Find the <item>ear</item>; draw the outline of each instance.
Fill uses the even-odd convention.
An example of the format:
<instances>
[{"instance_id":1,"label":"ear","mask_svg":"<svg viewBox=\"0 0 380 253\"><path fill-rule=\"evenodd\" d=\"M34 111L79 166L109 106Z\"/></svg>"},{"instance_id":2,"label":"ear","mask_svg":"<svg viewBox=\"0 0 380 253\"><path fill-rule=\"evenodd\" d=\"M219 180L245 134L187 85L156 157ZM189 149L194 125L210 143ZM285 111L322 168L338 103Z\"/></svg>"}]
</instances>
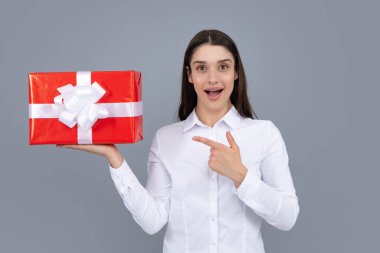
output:
<instances>
[{"instance_id":1,"label":"ear","mask_svg":"<svg viewBox=\"0 0 380 253\"><path fill-rule=\"evenodd\" d=\"M190 70L188 66L186 66L186 68L188 80L189 83L193 83Z\"/></svg>"},{"instance_id":2,"label":"ear","mask_svg":"<svg viewBox=\"0 0 380 253\"><path fill-rule=\"evenodd\" d=\"M235 75L234 80L237 80L238 78L238 73L239 72L235 71Z\"/></svg>"}]
</instances>

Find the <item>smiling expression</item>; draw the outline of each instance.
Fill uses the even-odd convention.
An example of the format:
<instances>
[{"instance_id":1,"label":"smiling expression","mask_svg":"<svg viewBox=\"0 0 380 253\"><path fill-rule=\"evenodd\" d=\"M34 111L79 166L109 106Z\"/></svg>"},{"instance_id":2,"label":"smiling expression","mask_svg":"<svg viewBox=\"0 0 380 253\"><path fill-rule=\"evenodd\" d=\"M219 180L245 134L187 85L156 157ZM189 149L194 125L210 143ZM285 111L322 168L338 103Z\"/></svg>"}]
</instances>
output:
<instances>
[{"instance_id":1,"label":"smiling expression","mask_svg":"<svg viewBox=\"0 0 380 253\"><path fill-rule=\"evenodd\" d=\"M194 88L197 95L197 108L208 111L227 112L231 106L230 97L234 86L234 82L238 77L237 73L235 70L235 63L233 55L223 46L210 45L206 44L199 47L194 51L190 62L191 71L187 68L188 76L188 81L194 85Z\"/></svg>"}]
</instances>

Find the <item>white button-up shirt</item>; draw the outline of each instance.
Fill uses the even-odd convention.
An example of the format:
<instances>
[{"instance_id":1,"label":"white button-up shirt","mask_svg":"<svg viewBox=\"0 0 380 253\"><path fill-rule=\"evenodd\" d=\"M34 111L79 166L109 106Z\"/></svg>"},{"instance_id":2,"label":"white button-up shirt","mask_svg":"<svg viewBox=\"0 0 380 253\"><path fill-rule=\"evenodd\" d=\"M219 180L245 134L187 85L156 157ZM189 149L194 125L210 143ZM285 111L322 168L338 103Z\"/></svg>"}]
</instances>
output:
<instances>
[{"instance_id":1,"label":"white button-up shirt","mask_svg":"<svg viewBox=\"0 0 380 253\"><path fill-rule=\"evenodd\" d=\"M163 127L157 131L150 150L147 169L148 173L147 185L144 189L124 159L120 168L115 169L110 166L111 176L120 195L127 209L131 212L134 219L147 233L152 234L157 232L167 223L163 247L164 253L199 253L264 252L264 248L260 228L263 219L278 229L289 230L295 224L299 211L298 202L288 165L288 154L282 137L276 126L270 120L256 120L241 117L233 106L226 115L211 128L201 123L194 110L186 120ZM192 140L192 136L202 136L227 145L226 131L230 131L239 147L242 161L248 171L240 186L236 188L232 180L211 170L208 166L210 147Z\"/></svg>"}]
</instances>

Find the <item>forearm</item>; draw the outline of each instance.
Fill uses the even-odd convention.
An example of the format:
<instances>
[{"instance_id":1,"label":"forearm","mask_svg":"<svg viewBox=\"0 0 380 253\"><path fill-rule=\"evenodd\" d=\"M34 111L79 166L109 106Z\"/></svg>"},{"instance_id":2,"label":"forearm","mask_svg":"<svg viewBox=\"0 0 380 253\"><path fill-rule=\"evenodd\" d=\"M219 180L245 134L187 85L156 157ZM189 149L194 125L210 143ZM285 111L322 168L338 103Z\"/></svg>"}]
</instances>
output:
<instances>
[{"instance_id":1,"label":"forearm","mask_svg":"<svg viewBox=\"0 0 380 253\"><path fill-rule=\"evenodd\" d=\"M135 221L140 225L143 230L149 234L153 234L157 232L167 223L168 217L168 209L169 202L170 184L162 186L153 190L148 191L145 187L142 186L137 178L127 164L123 159L121 167L110 168L113 181L117 190L123 201L125 206L131 213Z\"/></svg>"},{"instance_id":2,"label":"forearm","mask_svg":"<svg viewBox=\"0 0 380 253\"><path fill-rule=\"evenodd\" d=\"M295 194L288 192L281 192L264 183L262 183L259 193L263 197L259 198L258 202L262 209L257 211L268 223L277 228L281 230L287 231L291 229L295 224L298 216L299 210L298 200Z\"/></svg>"},{"instance_id":3,"label":"forearm","mask_svg":"<svg viewBox=\"0 0 380 253\"><path fill-rule=\"evenodd\" d=\"M282 192L270 186L254 175L249 173L248 172L246 177L243 181L241 185L237 190L240 198L243 202L271 225L281 230L289 230L294 226L299 212L298 200L294 192L290 190L287 192Z\"/></svg>"}]
</instances>

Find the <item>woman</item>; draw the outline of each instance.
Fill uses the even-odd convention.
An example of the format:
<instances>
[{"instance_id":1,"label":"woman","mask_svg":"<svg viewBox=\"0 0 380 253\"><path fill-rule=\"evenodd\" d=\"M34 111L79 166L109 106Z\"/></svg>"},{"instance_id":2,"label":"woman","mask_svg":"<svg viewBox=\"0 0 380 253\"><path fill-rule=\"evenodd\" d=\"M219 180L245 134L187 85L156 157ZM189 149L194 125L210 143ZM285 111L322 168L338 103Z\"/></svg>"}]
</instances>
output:
<instances>
[{"instance_id":1,"label":"woman","mask_svg":"<svg viewBox=\"0 0 380 253\"><path fill-rule=\"evenodd\" d=\"M167 224L164 242L163 251L171 253L186 252L265 252L260 230L262 219L280 230L289 230L295 225L299 210L298 202L288 165L288 156L282 136L274 124L268 120L258 120L250 105L247 94L244 69L235 43L225 34L216 30L204 30L195 35L188 47L185 54L183 69L181 100L178 114L181 121L161 128L155 135L148 158L148 179L145 189L138 181L122 155L114 145L64 145L64 147L82 150L104 156L108 159L112 178L119 193L136 222L149 234L154 234Z\"/></svg>"}]
</instances>

